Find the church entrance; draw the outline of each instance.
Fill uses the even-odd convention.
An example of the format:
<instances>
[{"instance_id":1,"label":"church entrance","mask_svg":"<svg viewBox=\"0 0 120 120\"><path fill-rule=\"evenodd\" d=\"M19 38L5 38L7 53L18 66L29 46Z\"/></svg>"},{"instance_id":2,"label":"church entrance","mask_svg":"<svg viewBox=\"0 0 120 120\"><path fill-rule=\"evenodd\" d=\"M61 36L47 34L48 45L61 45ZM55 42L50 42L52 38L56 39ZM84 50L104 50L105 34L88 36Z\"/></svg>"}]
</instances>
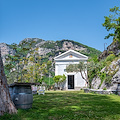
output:
<instances>
[{"instance_id":1,"label":"church entrance","mask_svg":"<svg viewBox=\"0 0 120 120\"><path fill-rule=\"evenodd\" d=\"M68 89L74 89L74 75L68 75Z\"/></svg>"}]
</instances>

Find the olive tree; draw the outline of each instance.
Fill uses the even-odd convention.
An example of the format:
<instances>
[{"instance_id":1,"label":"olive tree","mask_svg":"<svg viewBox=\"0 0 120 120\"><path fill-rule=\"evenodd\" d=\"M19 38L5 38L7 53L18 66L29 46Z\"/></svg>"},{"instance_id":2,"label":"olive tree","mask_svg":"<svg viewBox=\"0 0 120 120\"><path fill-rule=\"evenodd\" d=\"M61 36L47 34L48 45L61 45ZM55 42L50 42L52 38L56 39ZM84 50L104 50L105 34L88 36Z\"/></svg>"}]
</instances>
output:
<instances>
[{"instance_id":1,"label":"olive tree","mask_svg":"<svg viewBox=\"0 0 120 120\"><path fill-rule=\"evenodd\" d=\"M80 72L82 78L86 81L87 85L89 85L89 82L87 74L87 64L81 61L80 60L79 64L71 64L66 67L66 71L69 72Z\"/></svg>"}]
</instances>

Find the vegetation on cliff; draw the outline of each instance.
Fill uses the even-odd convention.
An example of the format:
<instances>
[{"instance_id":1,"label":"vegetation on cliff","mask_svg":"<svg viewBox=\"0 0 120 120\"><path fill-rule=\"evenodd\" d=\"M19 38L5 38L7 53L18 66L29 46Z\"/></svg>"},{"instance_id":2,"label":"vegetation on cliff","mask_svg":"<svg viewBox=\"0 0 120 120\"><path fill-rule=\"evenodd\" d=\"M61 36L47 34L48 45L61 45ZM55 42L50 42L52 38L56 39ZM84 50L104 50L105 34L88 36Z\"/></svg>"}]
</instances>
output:
<instances>
[{"instance_id":1,"label":"vegetation on cliff","mask_svg":"<svg viewBox=\"0 0 120 120\"><path fill-rule=\"evenodd\" d=\"M23 40L18 44L18 45L14 43L8 46L14 51L14 54L8 54L5 59L6 59L5 66L5 71L8 81L8 83L11 83L16 81L29 82L41 82L43 79L49 86L49 84L53 84L54 82L52 78L54 77L54 57L68 50L69 49L73 49L90 57L91 58L94 56L99 56L101 52L100 51L82 44L74 41L73 40L69 40L53 41L47 41L37 38L27 38ZM51 67L48 67L48 63L50 63L49 66ZM38 72L33 72L36 71ZM51 81L48 81L49 80Z\"/></svg>"},{"instance_id":2,"label":"vegetation on cliff","mask_svg":"<svg viewBox=\"0 0 120 120\"><path fill-rule=\"evenodd\" d=\"M116 7L112 8L110 8L110 13L112 13L108 16L105 16L105 23L104 21L103 25L106 29L106 30L110 32L105 38L106 39L110 38L108 37L113 37L114 42L115 41L119 41L120 43L120 11L119 7L114 6Z\"/></svg>"},{"instance_id":3,"label":"vegetation on cliff","mask_svg":"<svg viewBox=\"0 0 120 120\"><path fill-rule=\"evenodd\" d=\"M101 81L101 85L100 83L99 88L100 88L103 82L104 81L107 86L110 86L112 81L113 76L118 72L119 68L119 64L116 63L116 61L120 59L120 53L119 51L120 47L119 49L120 43L120 11L119 7L114 6L116 7L112 8L110 8L110 13L112 13L108 16L103 17L105 18L105 22L102 24L106 29L109 33L106 37L105 35L105 39L110 39L108 38L113 37L113 41L110 46L108 46L107 50L102 53L99 58L100 58L99 61L97 57L95 57L89 60L90 61L89 64L91 67L91 69L89 69L88 74L89 79L90 83L90 86L93 79L94 78L95 78L99 77Z\"/></svg>"}]
</instances>

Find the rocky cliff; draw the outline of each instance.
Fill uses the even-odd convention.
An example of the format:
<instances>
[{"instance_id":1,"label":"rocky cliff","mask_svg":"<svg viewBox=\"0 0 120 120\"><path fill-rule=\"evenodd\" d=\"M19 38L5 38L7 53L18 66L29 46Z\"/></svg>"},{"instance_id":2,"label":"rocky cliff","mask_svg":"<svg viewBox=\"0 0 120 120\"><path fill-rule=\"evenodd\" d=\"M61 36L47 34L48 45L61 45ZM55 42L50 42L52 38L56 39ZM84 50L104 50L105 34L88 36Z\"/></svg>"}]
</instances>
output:
<instances>
[{"instance_id":1,"label":"rocky cliff","mask_svg":"<svg viewBox=\"0 0 120 120\"><path fill-rule=\"evenodd\" d=\"M99 57L99 60L106 58L110 53L111 55L111 52L115 54L116 55L118 55L120 52L120 43L116 41L117 42L114 42L107 47L107 50L103 51Z\"/></svg>"},{"instance_id":2,"label":"rocky cliff","mask_svg":"<svg viewBox=\"0 0 120 120\"><path fill-rule=\"evenodd\" d=\"M99 72L104 74L102 75L106 75L108 76L109 74L109 79L107 76L105 80L102 80L98 74L96 77L94 77L91 84L92 88L97 89L102 89L106 88L104 89L116 90L118 86L117 85L117 81L119 81L120 79L120 44L118 41L114 42L106 48L108 49L104 51L100 54L99 58L99 62L103 61L104 62L108 60L108 57L110 61L106 62L106 64L104 68Z\"/></svg>"},{"instance_id":3,"label":"rocky cliff","mask_svg":"<svg viewBox=\"0 0 120 120\"><path fill-rule=\"evenodd\" d=\"M109 66L106 66L100 71L105 73L109 74L107 73L111 74L111 79L109 80L107 79L102 81L99 76L94 77L91 84L92 88L97 89L104 89L104 88L112 90L117 90L117 86L118 87L116 83L116 82L120 80L120 59L116 59L118 60L115 60L112 62L111 63Z\"/></svg>"},{"instance_id":4,"label":"rocky cliff","mask_svg":"<svg viewBox=\"0 0 120 120\"><path fill-rule=\"evenodd\" d=\"M35 49L38 48L38 51L37 51L40 56L44 56L48 55L47 56L50 60L54 58L56 56L70 49L72 49L82 53L88 56L97 55L99 55L101 52L95 49L82 44L71 40L67 40L55 41L46 41L42 39L36 38L25 38L25 39L21 41L18 45L19 48L21 44L21 46L26 46L29 44L24 44L25 41L25 43L29 43L33 41L35 42L31 44L33 45L31 46L33 51L37 50ZM14 55L15 53L15 51L13 50L11 45L7 45L6 43L0 43L0 46L3 60L5 63L5 57L7 54ZM30 55L28 51L27 57L28 56Z\"/></svg>"},{"instance_id":5,"label":"rocky cliff","mask_svg":"<svg viewBox=\"0 0 120 120\"><path fill-rule=\"evenodd\" d=\"M18 44L22 44L24 41L28 42L35 41L35 42L32 47L35 49L37 46L39 49L39 51L40 55L44 55L52 51L62 51L60 50L66 51L70 49L76 50L79 51L86 51L87 50L87 46L81 44L74 41L68 40L63 40L54 42L56 41L47 41L37 38L27 38L23 40Z\"/></svg>"},{"instance_id":6,"label":"rocky cliff","mask_svg":"<svg viewBox=\"0 0 120 120\"><path fill-rule=\"evenodd\" d=\"M5 62L5 56L9 54L10 55L14 55L15 53L15 52L8 44L4 43L0 43L1 54L3 61L4 64Z\"/></svg>"}]
</instances>

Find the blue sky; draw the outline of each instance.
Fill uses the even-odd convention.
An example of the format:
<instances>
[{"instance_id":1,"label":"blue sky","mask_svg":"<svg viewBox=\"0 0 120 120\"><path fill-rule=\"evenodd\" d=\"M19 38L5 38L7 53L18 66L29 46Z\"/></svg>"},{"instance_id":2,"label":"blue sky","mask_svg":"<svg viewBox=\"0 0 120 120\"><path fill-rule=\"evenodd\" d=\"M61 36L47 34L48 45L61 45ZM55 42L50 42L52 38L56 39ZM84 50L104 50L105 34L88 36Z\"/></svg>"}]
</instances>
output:
<instances>
[{"instance_id":1,"label":"blue sky","mask_svg":"<svg viewBox=\"0 0 120 120\"><path fill-rule=\"evenodd\" d=\"M10 44L15 43L19 44L18 43L25 38L40 38L46 40L55 40L53 41L65 39L74 40L81 43L97 49L103 51L104 49L104 42L105 44L106 42L108 46L112 41L112 39L106 40L104 38L108 33L102 25L103 22L104 24L104 16L108 16L109 14L109 8L116 6L120 7L120 0L0 0L0 43L4 42L5 43Z\"/></svg>"}]
</instances>

